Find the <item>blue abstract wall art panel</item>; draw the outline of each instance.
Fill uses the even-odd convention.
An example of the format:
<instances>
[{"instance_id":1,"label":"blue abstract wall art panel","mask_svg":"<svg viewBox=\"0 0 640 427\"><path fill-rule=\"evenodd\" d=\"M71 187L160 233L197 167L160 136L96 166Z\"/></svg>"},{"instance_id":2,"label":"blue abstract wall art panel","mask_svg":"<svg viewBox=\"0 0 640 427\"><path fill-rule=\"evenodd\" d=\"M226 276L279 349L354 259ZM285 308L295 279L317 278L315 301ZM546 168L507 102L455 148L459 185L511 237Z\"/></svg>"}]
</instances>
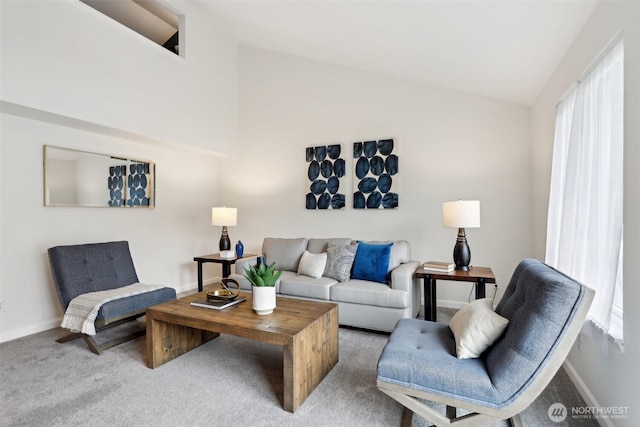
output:
<instances>
[{"instance_id":1,"label":"blue abstract wall art panel","mask_svg":"<svg viewBox=\"0 0 640 427\"><path fill-rule=\"evenodd\" d=\"M109 166L109 172L108 181L109 197L108 206L115 207L121 207L125 202L124 182L126 174L126 165L118 166Z\"/></svg>"},{"instance_id":2,"label":"blue abstract wall art panel","mask_svg":"<svg viewBox=\"0 0 640 427\"><path fill-rule=\"evenodd\" d=\"M397 187L398 163L397 148L393 139L382 139L357 142L353 143L354 174L353 183L353 189L354 193L353 204L354 209L398 209L398 192Z\"/></svg>"},{"instance_id":3,"label":"blue abstract wall art panel","mask_svg":"<svg viewBox=\"0 0 640 427\"><path fill-rule=\"evenodd\" d=\"M109 167L108 185L110 197L108 205L113 207L130 206L149 206L150 202L149 196L151 191L150 184L150 163L134 163L129 165L127 170L127 165L119 165Z\"/></svg>"},{"instance_id":4,"label":"blue abstract wall art panel","mask_svg":"<svg viewBox=\"0 0 640 427\"><path fill-rule=\"evenodd\" d=\"M341 191L342 183L342 179L346 174L346 161L341 157L342 149L341 144L334 144L325 146L307 147L305 150L307 166L308 191L305 197L305 201L306 209L314 210L319 209L344 209L346 204L345 199L345 194Z\"/></svg>"},{"instance_id":5,"label":"blue abstract wall art panel","mask_svg":"<svg viewBox=\"0 0 640 427\"><path fill-rule=\"evenodd\" d=\"M128 188L128 198L126 202L128 206L148 206L149 204L148 190L149 163L136 163L129 165L129 174L127 178Z\"/></svg>"}]
</instances>

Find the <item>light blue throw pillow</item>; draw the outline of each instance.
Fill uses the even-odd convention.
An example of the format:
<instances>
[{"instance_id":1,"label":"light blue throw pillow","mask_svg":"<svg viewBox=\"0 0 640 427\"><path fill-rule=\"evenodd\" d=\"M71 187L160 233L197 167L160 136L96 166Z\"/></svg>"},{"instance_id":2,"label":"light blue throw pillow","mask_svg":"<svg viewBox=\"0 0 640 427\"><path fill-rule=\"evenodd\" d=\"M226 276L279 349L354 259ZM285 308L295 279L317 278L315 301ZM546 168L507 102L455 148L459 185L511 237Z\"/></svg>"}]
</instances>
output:
<instances>
[{"instance_id":1,"label":"light blue throw pillow","mask_svg":"<svg viewBox=\"0 0 640 427\"><path fill-rule=\"evenodd\" d=\"M356 279L372 281L382 283L386 283L386 278L388 270L390 257L390 253L393 243L383 244L369 244L359 241L353 266L352 278Z\"/></svg>"}]
</instances>

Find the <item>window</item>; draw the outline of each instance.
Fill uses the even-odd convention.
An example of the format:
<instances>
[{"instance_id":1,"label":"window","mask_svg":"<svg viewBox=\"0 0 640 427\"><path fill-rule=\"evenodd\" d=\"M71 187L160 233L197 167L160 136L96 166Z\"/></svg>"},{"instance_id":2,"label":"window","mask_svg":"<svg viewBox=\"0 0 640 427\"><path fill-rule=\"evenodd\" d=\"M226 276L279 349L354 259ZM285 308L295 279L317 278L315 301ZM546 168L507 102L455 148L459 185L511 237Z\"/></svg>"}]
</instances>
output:
<instances>
[{"instance_id":1,"label":"window","mask_svg":"<svg viewBox=\"0 0 640 427\"><path fill-rule=\"evenodd\" d=\"M555 130L547 231L546 262L594 289L596 293L587 318L616 340L623 341L622 319L623 193L623 74L624 49L623 41L619 40L610 47L558 105Z\"/></svg>"}]
</instances>

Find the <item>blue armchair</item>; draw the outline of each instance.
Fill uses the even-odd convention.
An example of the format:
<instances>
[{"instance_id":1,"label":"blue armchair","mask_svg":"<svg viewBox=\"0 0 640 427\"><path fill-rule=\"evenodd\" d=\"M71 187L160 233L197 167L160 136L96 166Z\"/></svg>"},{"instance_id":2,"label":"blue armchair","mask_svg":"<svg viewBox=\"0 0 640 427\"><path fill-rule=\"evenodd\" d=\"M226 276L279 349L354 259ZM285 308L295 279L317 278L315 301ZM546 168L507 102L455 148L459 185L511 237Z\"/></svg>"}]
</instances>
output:
<instances>
[{"instance_id":1,"label":"blue armchair","mask_svg":"<svg viewBox=\"0 0 640 427\"><path fill-rule=\"evenodd\" d=\"M123 241L50 247L48 252L53 278L56 285L62 306L66 310L73 299L80 295L120 288L137 283L138 279L127 242ZM158 287L156 289L109 301L102 305L97 313L94 324L97 332L135 319L144 315L147 307L167 301L176 299L175 289L167 287ZM103 350L145 334L144 329L114 339L99 345L90 334L74 332L57 340L57 342L63 343L82 337L92 351L97 354L101 354Z\"/></svg>"},{"instance_id":2,"label":"blue armchair","mask_svg":"<svg viewBox=\"0 0 640 427\"><path fill-rule=\"evenodd\" d=\"M378 361L377 384L379 389L406 407L409 423L414 412L438 426L454 425L482 425L509 418L513 425L521 425L518 414L529 406L549 383L564 361L580 330L595 292L545 264L531 259L525 259L517 267L495 312L510 321L503 334L478 358L460 359L456 357L456 342L449 325L415 319L404 319L398 322ZM447 408L444 414L427 405L423 400L444 404ZM457 416L456 407L471 412L461 417Z\"/></svg>"}]
</instances>

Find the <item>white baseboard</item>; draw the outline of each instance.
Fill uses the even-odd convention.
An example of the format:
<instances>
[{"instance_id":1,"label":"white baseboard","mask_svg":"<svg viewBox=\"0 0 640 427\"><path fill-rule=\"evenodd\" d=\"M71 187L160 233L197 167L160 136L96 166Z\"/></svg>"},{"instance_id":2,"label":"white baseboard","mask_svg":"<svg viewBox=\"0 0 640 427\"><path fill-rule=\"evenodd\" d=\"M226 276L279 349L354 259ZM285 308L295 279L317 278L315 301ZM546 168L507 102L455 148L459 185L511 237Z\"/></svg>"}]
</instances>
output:
<instances>
[{"instance_id":1,"label":"white baseboard","mask_svg":"<svg viewBox=\"0 0 640 427\"><path fill-rule=\"evenodd\" d=\"M436 304L438 307L442 307L455 309L459 309L466 305L467 303L468 302L464 302L449 300L437 300Z\"/></svg>"},{"instance_id":2,"label":"white baseboard","mask_svg":"<svg viewBox=\"0 0 640 427\"><path fill-rule=\"evenodd\" d=\"M197 282L181 285L180 287L175 288L177 294L179 298L183 296L197 292ZM207 286L216 283L220 282L221 277L215 277L208 279L203 279L203 286Z\"/></svg>"},{"instance_id":3,"label":"white baseboard","mask_svg":"<svg viewBox=\"0 0 640 427\"><path fill-rule=\"evenodd\" d=\"M0 343L9 341L33 334L59 327L62 321L62 316L60 318L43 322L25 327L16 329L6 332L0 334Z\"/></svg>"},{"instance_id":4,"label":"white baseboard","mask_svg":"<svg viewBox=\"0 0 640 427\"><path fill-rule=\"evenodd\" d=\"M569 377L580 394L585 401L586 405L590 407L600 407L600 405L594 396L588 388L568 359L564 359L563 366ZM616 427L609 418L605 417L597 417L596 420L602 427Z\"/></svg>"}]
</instances>

